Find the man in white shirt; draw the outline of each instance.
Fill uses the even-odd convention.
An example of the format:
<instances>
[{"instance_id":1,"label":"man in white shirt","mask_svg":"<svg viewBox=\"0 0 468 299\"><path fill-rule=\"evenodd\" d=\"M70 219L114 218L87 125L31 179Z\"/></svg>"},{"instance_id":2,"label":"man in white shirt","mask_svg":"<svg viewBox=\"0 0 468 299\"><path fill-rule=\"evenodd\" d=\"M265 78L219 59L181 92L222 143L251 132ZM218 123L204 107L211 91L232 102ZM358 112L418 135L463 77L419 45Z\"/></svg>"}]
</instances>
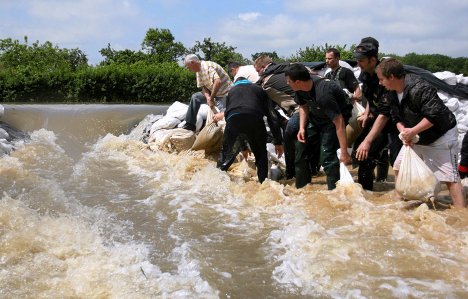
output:
<instances>
[{"instance_id":1,"label":"man in white shirt","mask_svg":"<svg viewBox=\"0 0 468 299\"><path fill-rule=\"evenodd\" d=\"M256 83L259 79L260 78L258 73L253 65L242 65L238 62L230 62L228 65L228 71L230 75L234 78L233 81L234 83L238 78L242 77L245 78L251 82Z\"/></svg>"}]
</instances>

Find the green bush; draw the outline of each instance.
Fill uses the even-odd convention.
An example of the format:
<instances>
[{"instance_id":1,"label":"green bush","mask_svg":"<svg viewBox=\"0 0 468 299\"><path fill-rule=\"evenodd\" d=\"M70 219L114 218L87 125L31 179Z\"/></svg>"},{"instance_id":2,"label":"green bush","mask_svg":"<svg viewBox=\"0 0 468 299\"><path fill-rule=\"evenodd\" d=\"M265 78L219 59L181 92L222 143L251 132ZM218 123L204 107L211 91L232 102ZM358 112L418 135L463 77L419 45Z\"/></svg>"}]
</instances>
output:
<instances>
[{"instance_id":1,"label":"green bush","mask_svg":"<svg viewBox=\"0 0 468 299\"><path fill-rule=\"evenodd\" d=\"M40 102L64 101L71 102L97 102L101 103L112 102L157 102L188 101L192 93L197 91L195 78L194 74L174 63L149 64L143 63L137 63L132 65L116 64L104 66L83 68L75 72L56 70L47 73L31 71L29 67L21 68L16 68L14 72L10 70L0 71L0 96L3 101Z\"/></svg>"}]
</instances>

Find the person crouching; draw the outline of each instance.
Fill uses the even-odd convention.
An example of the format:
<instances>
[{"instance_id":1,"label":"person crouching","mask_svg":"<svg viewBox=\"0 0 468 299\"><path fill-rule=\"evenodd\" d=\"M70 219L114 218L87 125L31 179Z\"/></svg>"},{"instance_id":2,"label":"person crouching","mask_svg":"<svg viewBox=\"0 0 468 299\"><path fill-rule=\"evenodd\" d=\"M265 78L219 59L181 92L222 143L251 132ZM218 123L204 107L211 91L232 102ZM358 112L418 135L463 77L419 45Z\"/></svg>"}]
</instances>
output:
<instances>
[{"instance_id":1,"label":"person crouching","mask_svg":"<svg viewBox=\"0 0 468 299\"><path fill-rule=\"evenodd\" d=\"M240 76L234 84L227 96L226 103L226 111L214 115L214 121L218 121L225 117L226 123L223 139L222 149L217 163L217 167L222 170L227 171L244 145L244 140L247 140L255 157L255 164L257 168L258 181L261 183L268 177L268 155L266 147L267 139L267 132L263 118L266 116L273 138L276 153L280 158L283 153L282 139L279 122L273 109L273 103L263 88Z\"/></svg>"}]
</instances>

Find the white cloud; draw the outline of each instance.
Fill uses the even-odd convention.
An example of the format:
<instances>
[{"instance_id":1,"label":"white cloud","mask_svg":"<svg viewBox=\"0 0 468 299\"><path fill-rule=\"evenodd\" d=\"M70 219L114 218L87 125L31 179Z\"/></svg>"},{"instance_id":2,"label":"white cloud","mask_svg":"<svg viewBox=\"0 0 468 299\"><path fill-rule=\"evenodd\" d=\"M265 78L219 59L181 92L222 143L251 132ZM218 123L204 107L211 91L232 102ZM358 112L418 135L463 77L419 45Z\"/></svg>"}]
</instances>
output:
<instances>
[{"instance_id":1,"label":"white cloud","mask_svg":"<svg viewBox=\"0 0 468 299\"><path fill-rule=\"evenodd\" d=\"M248 22L252 22L258 20L258 19L261 15L260 13L254 12L250 12L252 13L247 13L239 14L238 16L241 21Z\"/></svg>"}]
</instances>

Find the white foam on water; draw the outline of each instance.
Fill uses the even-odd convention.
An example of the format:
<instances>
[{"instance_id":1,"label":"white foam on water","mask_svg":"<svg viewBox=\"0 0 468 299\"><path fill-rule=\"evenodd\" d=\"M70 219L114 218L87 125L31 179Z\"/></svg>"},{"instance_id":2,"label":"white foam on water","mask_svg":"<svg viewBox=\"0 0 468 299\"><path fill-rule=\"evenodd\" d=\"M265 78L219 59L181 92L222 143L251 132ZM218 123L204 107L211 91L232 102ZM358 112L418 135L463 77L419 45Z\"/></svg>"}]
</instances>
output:
<instances>
[{"instance_id":1,"label":"white foam on water","mask_svg":"<svg viewBox=\"0 0 468 299\"><path fill-rule=\"evenodd\" d=\"M89 226L78 219L68 216L53 217L39 214L35 211L28 208L21 202L4 196L0 202L0 221L2 225L1 251L2 270L0 274L0 292L7 297L77 297L146 298L154 296L167 296L173 298L197 297L216 298L218 293L199 277L196 263L182 263L177 273L164 273L155 265L148 261L149 248L143 244L134 242L105 244L97 229Z\"/></svg>"}]
</instances>

